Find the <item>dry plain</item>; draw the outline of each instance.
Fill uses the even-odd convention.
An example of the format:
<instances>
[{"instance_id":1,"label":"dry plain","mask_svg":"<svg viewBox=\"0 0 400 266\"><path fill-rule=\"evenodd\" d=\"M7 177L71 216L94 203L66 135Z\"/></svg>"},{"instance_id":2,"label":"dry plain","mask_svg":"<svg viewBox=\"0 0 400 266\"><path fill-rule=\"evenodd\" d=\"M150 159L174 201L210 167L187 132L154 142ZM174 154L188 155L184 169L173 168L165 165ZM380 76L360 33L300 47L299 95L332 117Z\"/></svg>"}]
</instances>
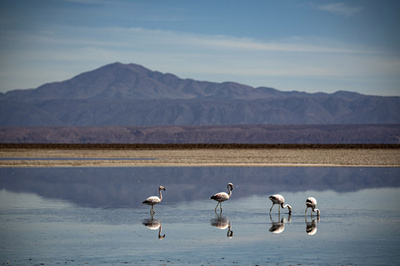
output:
<instances>
[{"instance_id":1,"label":"dry plain","mask_svg":"<svg viewBox=\"0 0 400 266\"><path fill-rule=\"evenodd\" d=\"M281 148L277 147L271 148L214 148L210 147L202 148L165 148L161 147L148 149L126 148L87 149L70 147L65 149L57 147L38 148L0 147L0 167L124 167L166 167L170 166L189 167L213 166L240 167L271 167L278 166L299 167L303 166L322 167L400 167L400 150L399 146L388 148L383 147L361 148L355 147L323 148L319 147L293 148L289 147Z\"/></svg>"}]
</instances>

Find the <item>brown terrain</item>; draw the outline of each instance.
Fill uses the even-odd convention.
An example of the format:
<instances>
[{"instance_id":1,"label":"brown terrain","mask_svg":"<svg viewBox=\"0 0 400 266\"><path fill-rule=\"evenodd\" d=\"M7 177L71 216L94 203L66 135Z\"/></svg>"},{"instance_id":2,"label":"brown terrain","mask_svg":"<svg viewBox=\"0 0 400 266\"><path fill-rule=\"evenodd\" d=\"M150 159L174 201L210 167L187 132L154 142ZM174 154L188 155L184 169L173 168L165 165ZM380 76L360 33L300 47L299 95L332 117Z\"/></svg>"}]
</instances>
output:
<instances>
[{"instance_id":1,"label":"brown terrain","mask_svg":"<svg viewBox=\"0 0 400 266\"><path fill-rule=\"evenodd\" d=\"M235 125L181 126L127 126L105 127L19 127L0 127L0 137L1 143L51 143L66 144L98 143L155 144L164 144L173 143L178 144L189 143L218 143L269 144L338 144L400 144L400 124L359 124L351 125L346 124L342 125Z\"/></svg>"},{"instance_id":2,"label":"brown terrain","mask_svg":"<svg viewBox=\"0 0 400 266\"><path fill-rule=\"evenodd\" d=\"M272 166L290 166L297 167L301 166L324 167L400 167L400 145L348 144L332 145L326 144L305 144L301 145L291 144L264 144L260 145L254 144L0 144L0 167L118 167L123 166L134 167L147 166L145 167L172 166L190 167L207 166L267 167Z\"/></svg>"}]
</instances>

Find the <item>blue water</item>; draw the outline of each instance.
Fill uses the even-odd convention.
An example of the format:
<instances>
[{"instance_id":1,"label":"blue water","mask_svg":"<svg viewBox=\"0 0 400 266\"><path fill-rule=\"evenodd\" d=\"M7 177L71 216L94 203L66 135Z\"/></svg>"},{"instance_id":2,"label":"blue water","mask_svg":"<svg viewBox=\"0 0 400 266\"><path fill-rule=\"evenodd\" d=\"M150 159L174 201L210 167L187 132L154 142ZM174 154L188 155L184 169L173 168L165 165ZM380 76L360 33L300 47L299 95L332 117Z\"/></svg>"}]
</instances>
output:
<instances>
[{"instance_id":1,"label":"blue water","mask_svg":"<svg viewBox=\"0 0 400 266\"><path fill-rule=\"evenodd\" d=\"M0 168L0 263L13 265L98 264L122 265L131 264L190 264L237 265L294 264L306 265L315 264L397 265L400 260L400 168L187 168L142 167L134 168ZM227 182L234 182L233 196L226 202L222 203L223 211L214 213L216 202L207 199L216 192L225 191ZM276 193L282 194L293 209L291 216L283 209L279 215L277 205L269 216L270 203L268 196ZM147 196L156 195L159 184L166 187L162 203L154 207L156 213L151 217L148 206L140 204ZM309 195L317 198L321 216L304 215L305 201Z\"/></svg>"}]
</instances>

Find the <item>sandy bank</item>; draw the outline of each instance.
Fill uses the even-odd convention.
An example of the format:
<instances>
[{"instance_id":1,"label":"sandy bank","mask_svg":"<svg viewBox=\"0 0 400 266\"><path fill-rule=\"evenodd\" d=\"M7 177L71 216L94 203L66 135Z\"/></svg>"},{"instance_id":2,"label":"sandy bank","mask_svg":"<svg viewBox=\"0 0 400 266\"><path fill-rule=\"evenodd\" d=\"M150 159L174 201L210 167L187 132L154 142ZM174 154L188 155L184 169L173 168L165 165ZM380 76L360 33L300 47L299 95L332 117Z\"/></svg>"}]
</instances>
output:
<instances>
[{"instance_id":1,"label":"sandy bank","mask_svg":"<svg viewBox=\"0 0 400 266\"><path fill-rule=\"evenodd\" d=\"M299 149L295 148L225 149L211 149L207 148L197 149L54 149L48 148L44 149L2 148L0 152L0 167L119 167L123 166L132 167L153 167L178 166L182 167L209 166L264 167L274 166L353 167L400 167L400 148L386 148L332 148L328 149L316 148Z\"/></svg>"}]
</instances>

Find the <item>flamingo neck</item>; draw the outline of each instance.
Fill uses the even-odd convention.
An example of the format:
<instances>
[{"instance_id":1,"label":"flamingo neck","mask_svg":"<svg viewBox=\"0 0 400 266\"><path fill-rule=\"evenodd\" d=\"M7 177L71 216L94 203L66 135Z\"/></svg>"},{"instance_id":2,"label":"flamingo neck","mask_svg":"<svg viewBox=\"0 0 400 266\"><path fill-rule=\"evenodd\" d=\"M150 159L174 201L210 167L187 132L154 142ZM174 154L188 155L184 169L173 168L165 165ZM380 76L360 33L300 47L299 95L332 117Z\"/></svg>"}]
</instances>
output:
<instances>
[{"instance_id":1,"label":"flamingo neck","mask_svg":"<svg viewBox=\"0 0 400 266\"><path fill-rule=\"evenodd\" d=\"M321 215L320 214L320 210L316 208L315 208L312 210L317 212L317 216Z\"/></svg>"},{"instance_id":2,"label":"flamingo neck","mask_svg":"<svg viewBox=\"0 0 400 266\"><path fill-rule=\"evenodd\" d=\"M228 196L230 197L232 193L232 191L228 185Z\"/></svg>"},{"instance_id":3,"label":"flamingo neck","mask_svg":"<svg viewBox=\"0 0 400 266\"><path fill-rule=\"evenodd\" d=\"M162 193L160 188L159 190L159 196L161 202L162 200Z\"/></svg>"},{"instance_id":4,"label":"flamingo neck","mask_svg":"<svg viewBox=\"0 0 400 266\"><path fill-rule=\"evenodd\" d=\"M286 208L286 206L289 210L289 213L291 213L291 211L292 207L288 204L285 204L285 206L282 202L281 206L282 208Z\"/></svg>"}]
</instances>

